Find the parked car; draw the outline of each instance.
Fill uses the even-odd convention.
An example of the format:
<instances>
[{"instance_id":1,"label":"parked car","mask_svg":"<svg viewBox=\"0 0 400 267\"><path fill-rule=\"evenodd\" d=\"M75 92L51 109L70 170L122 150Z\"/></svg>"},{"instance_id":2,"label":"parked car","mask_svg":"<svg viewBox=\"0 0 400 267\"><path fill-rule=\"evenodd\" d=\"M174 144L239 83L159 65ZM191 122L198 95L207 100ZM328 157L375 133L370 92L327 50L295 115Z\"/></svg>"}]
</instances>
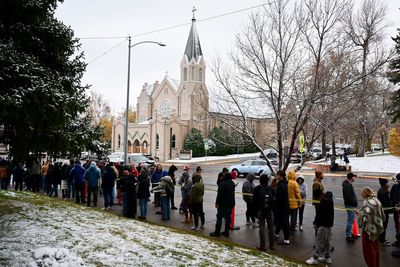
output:
<instances>
[{"instance_id":1,"label":"parked car","mask_svg":"<svg viewBox=\"0 0 400 267\"><path fill-rule=\"evenodd\" d=\"M129 165L133 163L135 163L135 166L137 166L141 163L145 165L143 166L146 166L150 172L154 172L153 171L155 167L155 161L150 159L139 153L130 153L127 158L128 162Z\"/></svg>"},{"instance_id":2,"label":"parked car","mask_svg":"<svg viewBox=\"0 0 400 267\"><path fill-rule=\"evenodd\" d=\"M263 172L268 170L270 175L272 173L271 172L265 160L248 160L240 164L233 165L229 167L229 171L236 171L239 177L241 175L245 176L249 173L253 173L257 175L261 175Z\"/></svg>"},{"instance_id":3,"label":"parked car","mask_svg":"<svg viewBox=\"0 0 400 267\"><path fill-rule=\"evenodd\" d=\"M267 149L263 151L266 156L267 157L269 158L267 159L277 159L278 157L278 153L275 149L269 148L271 149ZM260 158L263 158L263 156L260 152Z\"/></svg>"},{"instance_id":4,"label":"parked car","mask_svg":"<svg viewBox=\"0 0 400 267\"><path fill-rule=\"evenodd\" d=\"M322 149L318 147L314 147L310 150L312 159L317 160L322 158Z\"/></svg>"},{"instance_id":5,"label":"parked car","mask_svg":"<svg viewBox=\"0 0 400 267\"><path fill-rule=\"evenodd\" d=\"M290 160L291 163L301 163L302 157L303 156L299 153L292 153Z\"/></svg>"}]
</instances>

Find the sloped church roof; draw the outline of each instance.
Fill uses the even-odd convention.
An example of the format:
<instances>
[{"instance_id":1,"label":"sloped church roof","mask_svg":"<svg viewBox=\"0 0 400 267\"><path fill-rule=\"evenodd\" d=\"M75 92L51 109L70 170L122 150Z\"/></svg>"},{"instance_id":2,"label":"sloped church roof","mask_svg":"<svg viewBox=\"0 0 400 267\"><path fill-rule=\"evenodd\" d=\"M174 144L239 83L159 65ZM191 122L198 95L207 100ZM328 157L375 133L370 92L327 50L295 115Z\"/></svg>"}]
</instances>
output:
<instances>
[{"instance_id":1,"label":"sloped church roof","mask_svg":"<svg viewBox=\"0 0 400 267\"><path fill-rule=\"evenodd\" d=\"M196 22L196 20L193 16L192 23L192 24L189 36L187 42L185 51L185 55L186 55L189 62L195 57L195 61L198 61L199 57L203 55L202 52L198 34L195 22Z\"/></svg>"}]
</instances>

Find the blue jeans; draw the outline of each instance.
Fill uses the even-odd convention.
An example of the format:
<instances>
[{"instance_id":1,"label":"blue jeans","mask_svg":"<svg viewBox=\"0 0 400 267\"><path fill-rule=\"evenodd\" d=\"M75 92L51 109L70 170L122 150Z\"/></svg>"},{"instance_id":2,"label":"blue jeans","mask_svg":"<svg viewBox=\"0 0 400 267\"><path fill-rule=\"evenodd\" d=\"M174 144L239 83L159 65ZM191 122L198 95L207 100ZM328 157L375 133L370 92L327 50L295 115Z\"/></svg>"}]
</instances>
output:
<instances>
[{"instance_id":1,"label":"blue jeans","mask_svg":"<svg viewBox=\"0 0 400 267\"><path fill-rule=\"evenodd\" d=\"M113 187L108 187L104 188L103 187L104 204L105 208L109 207L113 207L113 203L114 195L113 197L114 189Z\"/></svg>"},{"instance_id":2,"label":"blue jeans","mask_svg":"<svg viewBox=\"0 0 400 267\"><path fill-rule=\"evenodd\" d=\"M68 194L67 192L67 198L71 198L71 194L72 194L72 198L75 198L75 185L74 187L73 181L72 181L68 179L67 186L68 192L67 190Z\"/></svg>"},{"instance_id":3,"label":"blue jeans","mask_svg":"<svg viewBox=\"0 0 400 267\"><path fill-rule=\"evenodd\" d=\"M146 198L140 198L139 201L139 205L140 209L141 217L146 217L147 215L147 205L148 199Z\"/></svg>"},{"instance_id":4,"label":"blue jeans","mask_svg":"<svg viewBox=\"0 0 400 267\"><path fill-rule=\"evenodd\" d=\"M346 237L352 237L352 227L354 220L355 215L354 208L355 207L345 206L347 213L346 233Z\"/></svg>"},{"instance_id":5,"label":"blue jeans","mask_svg":"<svg viewBox=\"0 0 400 267\"><path fill-rule=\"evenodd\" d=\"M162 196L160 199L161 203L162 213L162 220L169 220L170 218L170 201L168 196Z\"/></svg>"}]
</instances>

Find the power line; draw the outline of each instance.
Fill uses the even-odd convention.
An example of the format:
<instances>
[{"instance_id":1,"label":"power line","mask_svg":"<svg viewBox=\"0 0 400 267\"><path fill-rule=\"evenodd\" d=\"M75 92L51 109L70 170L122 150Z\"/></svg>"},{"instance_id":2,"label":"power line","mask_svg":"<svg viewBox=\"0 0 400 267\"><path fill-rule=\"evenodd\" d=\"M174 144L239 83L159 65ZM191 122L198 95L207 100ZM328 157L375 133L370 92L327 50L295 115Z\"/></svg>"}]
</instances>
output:
<instances>
[{"instance_id":1,"label":"power line","mask_svg":"<svg viewBox=\"0 0 400 267\"><path fill-rule=\"evenodd\" d=\"M111 48L101 54L93 59L86 64L88 65L100 58L104 56L108 53L116 48L125 42L126 41L126 36L125 39L125 40L122 41L118 43Z\"/></svg>"}]
</instances>

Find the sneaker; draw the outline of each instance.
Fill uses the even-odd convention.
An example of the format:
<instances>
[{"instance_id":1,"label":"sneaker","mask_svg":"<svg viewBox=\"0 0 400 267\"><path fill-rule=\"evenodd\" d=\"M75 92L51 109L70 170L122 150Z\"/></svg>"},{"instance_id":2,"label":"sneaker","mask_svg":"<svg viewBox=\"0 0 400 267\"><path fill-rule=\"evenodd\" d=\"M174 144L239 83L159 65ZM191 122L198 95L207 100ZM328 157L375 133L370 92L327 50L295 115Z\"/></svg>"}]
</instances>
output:
<instances>
[{"instance_id":1,"label":"sneaker","mask_svg":"<svg viewBox=\"0 0 400 267\"><path fill-rule=\"evenodd\" d=\"M178 208L174 206L170 208L172 209L170 210L177 210Z\"/></svg>"},{"instance_id":2,"label":"sneaker","mask_svg":"<svg viewBox=\"0 0 400 267\"><path fill-rule=\"evenodd\" d=\"M299 226L299 230L301 231L305 230L303 228L303 226Z\"/></svg>"},{"instance_id":3,"label":"sneaker","mask_svg":"<svg viewBox=\"0 0 400 267\"><path fill-rule=\"evenodd\" d=\"M205 229L205 226L203 225L200 226L201 229Z\"/></svg>"},{"instance_id":4,"label":"sneaker","mask_svg":"<svg viewBox=\"0 0 400 267\"><path fill-rule=\"evenodd\" d=\"M288 240L284 240L284 241L277 243L280 245L290 245L290 241Z\"/></svg>"},{"instance_id":5,"label":"sneaker","mask_svg":"<svg viewBox=\"0 0 400 267\"><path fill-rule=\"evenodd\" d=\"M253 224L249 221L246 221L246 226L249 226Z\"/></svg>"},{"instance_id":6,"label":"sneaker","mask_svg":"<svg viewBox=\"0 0 400 267\"><path fill-rule=\"evenodd\" d=\"M318 259L316 259L313 257L312 257L304 262L309 265L317 265L318 263Z\"/></svg>"},{"instance_id":7,"label":"sneaker","mask_svg":"<svg viewBox=\"0 0 400 267\"><path fill-rule=\"evenodd\" d=\"M390 242L386 240L386 241L380 243L381 246L389 246L392 244Z\"/></svg>"},{"instance_id":8,"label":"sneaker","mask_svg":"<svg viewBox=\"0 0 400 267\"><path fill-rule=\"evenodd\" d=\"M354 241L356 240L352 237L346 237L346 241L352 243L356 242Z\"/></svg>"},{"instance_id":9,"label":"sneaker","mask_svg":"<svg viewBox=\"0 0 400 267\"><path fill-rule=\"evenodd\" d=\"M194 226L193 227L192 225L191 230L198 231L198 227Z\"/></svg>"}]
</instances>

